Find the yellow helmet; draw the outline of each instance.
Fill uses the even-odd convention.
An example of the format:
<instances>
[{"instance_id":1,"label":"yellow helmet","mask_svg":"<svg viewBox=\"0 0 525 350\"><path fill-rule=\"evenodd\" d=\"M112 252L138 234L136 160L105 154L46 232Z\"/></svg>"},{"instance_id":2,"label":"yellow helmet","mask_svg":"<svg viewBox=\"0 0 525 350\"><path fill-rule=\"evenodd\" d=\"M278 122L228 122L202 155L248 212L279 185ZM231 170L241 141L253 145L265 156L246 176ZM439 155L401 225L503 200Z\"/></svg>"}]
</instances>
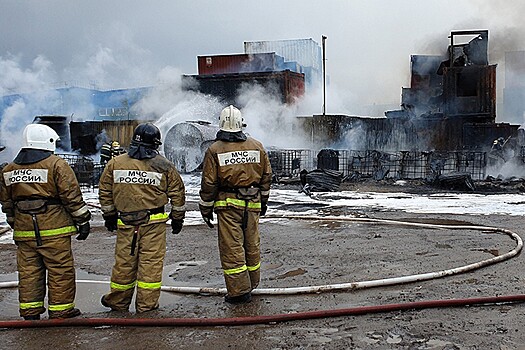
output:
<instances>
[{"instance_id":1,"label":"yellow helmet","mask_svg":"<svg viewBox=\"0 0 525 350\"><path fill-rule=\"evenodd\" d=\"M119 148L120 146L119 142L117 141L113 141L111 145L113 149L114 148Z\"/></svg>"}]
</instances>

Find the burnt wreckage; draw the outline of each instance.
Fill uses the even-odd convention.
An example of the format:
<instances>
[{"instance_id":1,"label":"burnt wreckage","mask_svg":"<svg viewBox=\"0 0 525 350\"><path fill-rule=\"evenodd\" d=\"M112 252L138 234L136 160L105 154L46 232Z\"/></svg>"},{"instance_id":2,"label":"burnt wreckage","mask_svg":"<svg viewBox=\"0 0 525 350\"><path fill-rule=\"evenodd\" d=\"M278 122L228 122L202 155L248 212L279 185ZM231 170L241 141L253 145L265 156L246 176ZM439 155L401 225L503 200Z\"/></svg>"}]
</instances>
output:
<instances>
[{"instance_id":1,"label":"burnt wreckage","mask_svg":"<svg viewBox=\"0 0 525 350\"><path fill-rule=\"evenodd\" d=\"M337 170L348 176L383 178L436 180L441 176L463 173L470 178L480 180L486 178L486 168L494 163L508 161L512 155L519 155L518 132L519 126L506 123L496 123L496 65L488 64L488 30L483 30L451 32L447 55L412 55L410 87L402 89L401 109L385 112L385 118L370 118L342 115L316 115L302 118L305 132L312 137L312 142L324 148L317 156L317 168ZM284 150L269 151L275 170L286 175L297 175L310 155L307 150L282 151ZM511 153L504 153L503 147L512 149ZM460 44L456 43L466 38L470 41ZM495 140L499 140L500 144L495 144Z\"/></svg>"}]
</instances>

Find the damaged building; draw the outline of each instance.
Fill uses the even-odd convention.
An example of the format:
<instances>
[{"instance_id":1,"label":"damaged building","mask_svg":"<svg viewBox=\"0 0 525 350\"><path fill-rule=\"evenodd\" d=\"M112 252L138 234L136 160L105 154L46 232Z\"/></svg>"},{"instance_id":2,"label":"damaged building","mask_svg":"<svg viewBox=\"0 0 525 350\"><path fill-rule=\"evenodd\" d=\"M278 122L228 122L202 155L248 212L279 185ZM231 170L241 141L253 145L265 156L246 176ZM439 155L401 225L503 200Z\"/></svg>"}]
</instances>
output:
<instances>
[{"instance_id":1,"label":"damaged building","mask_svg":"<svg viewBox=\"0 0 525 350\"><path fill-rule=\"evenodd\" d=\"M454 172L466 172L475 179L483 179L496 140L504 140L506 147L519 148L518 133L519 126L507 123L496 123L496 65L488 63L488 31L484 30L452 31L446 55L412 55L410 59L411 68L410 87L402 89L400 109L385 112L385 118L371 118L343 115L317 115L300 118L306 134L311 136L311 142L319 148L333 150L317 157L317 167L324 166L330 169L341 171L347 175L358 173L366 176L404 178L427 178ZM336 158L331 160L322 157Z\"/></svg>"}]
</instances>

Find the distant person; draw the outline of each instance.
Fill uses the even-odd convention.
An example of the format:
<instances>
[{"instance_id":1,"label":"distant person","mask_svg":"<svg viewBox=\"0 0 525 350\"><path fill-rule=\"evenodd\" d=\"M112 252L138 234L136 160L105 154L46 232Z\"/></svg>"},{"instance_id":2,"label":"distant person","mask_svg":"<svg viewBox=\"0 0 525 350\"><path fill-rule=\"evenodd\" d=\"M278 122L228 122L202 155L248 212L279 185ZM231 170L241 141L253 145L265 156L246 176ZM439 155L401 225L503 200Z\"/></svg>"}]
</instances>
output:
<instances>
[{"instance_id":1,"label":"distant person","mask_svg":"<svg viewBox=\"0 0 525 350\"><path fill-rule=\"evenodd\" d=\"M113 141L106 143L101 147L100 156L100 163L104 166L106 165L109 160L119 155L126 153L126 151L121 147L119 142L117 141Z\"/></svg>"},{"instance_id":2,"label":"distant person","mask_svg":"<svg viewBox=\"0 0 525 350\"><path fill-rule=\"evenodd\" d=\"M225 301L234 304L251 302L251 291L258 286L260 279L260 250L259 217L266 214L272 176L269 158L262 144L242 132L243 120L241 113L238 109L230 105L222 110L219 121L220 129L217 133L215 141L207 150L204 157L201 183L199 209L204 220L212 229L213 211L217 214L218 226L218 240L221 263L227 290Z\"/></svg>"},{"instance_id":3,"label":"distant person","mask_svg":"<svg viewBox=\"0 0 525 350\"><path fill-rule=\"evenodd\" d=\"M161 288L163 264L166 250L166 222L171 219L172 233L177 234L181 231L185 214L185 188L182 180L173 163L158 153L158 148L161 144L161 135L159 129L151 123L142 123L135 128L128 153L112 158L108 163L101 176L99 186L99 198L106 228L110 231L118 230L115 251L115 262L113 267L110 286L111 291L101 298L102 305L116 311L128 311L136 286L137 290L135 304L137 313L158 309ZM171 211L169 215L165 213L165 206L169 201L171 205Z\"/></svg>"},{"instance_id":4,"label":"distant person","mask_svg":"<svg viewBox=\"0 0 525 350\"><path fill-rule=\"evenodd\" d=\"M83 200L81 191L73 170L64 159L53 154L55 150L58 136L54 130L44 124L29 124L23 132L23 144L14 161L3 168L0 180L0 201L8 223L13 229L13 235L17 248L17 256L19 303L20 316L27 320L38 320L45 311L44 300L46 293L46 283L48 290L48 310L49 318L68 318L80 315L80 310L76 308L74 302L76 290L74 261L71 246L71 235L78 233L77 240L84 240L89 236L91 214Z\"/></svg>"}]
</instances>

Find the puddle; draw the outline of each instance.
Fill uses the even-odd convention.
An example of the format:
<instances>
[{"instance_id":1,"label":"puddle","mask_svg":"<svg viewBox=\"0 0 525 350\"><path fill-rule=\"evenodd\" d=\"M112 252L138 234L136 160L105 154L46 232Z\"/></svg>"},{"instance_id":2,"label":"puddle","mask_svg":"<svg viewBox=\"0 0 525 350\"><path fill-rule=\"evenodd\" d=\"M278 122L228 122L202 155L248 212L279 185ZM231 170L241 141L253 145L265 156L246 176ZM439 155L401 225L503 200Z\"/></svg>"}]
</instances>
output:
<instances>
[{"instance_id":1,"label":"puddle","mask_svg":"<svg viewBox=\"0 0 525 350\"><path fill-rule=\"evenodd\" d=\"M109 282L110 276L102 276L88 273L83 270L76 269L77 286L75 302L76 307L85 313L95 313L106 312L109 310L100 304L100 300L101 296L109 291ZM200 283L191 282L180 282L170 276L182 269L203 265L207 261L182 261L175 264L165 266L163 270L163 285L168 286L199 286L204 284L204 282ZM6 288L3 300L0 303L0 318L15 318L19 317L18 308L18 289L16 288ZM162 292L159 302L161 306L179 303L185 296L181 294ZM18 273L0 274L0 282L16 281ZM223 280L205 282L222 287ZM130 307L130 312L135 312L134 298ZM95 281L91 283L77 282L81 280ZM48 317L46 312L43 317Z\"/></svg>"},{"instance_id":2,"label":"puddle","mask_svg":"<svg viewBox=\"0 0 525 350\"><path fill-rule=\"evenodd\" d=\"M174 264L165 266L164 269L164 274L168 271L167 275L171 280L175 277L177 272L181 270L189 267L193 267L203 265L207 263L207 261L182 261ZM164 276L163 280L167 279Z\"/></svg>"},{"instance_id":3,"label":"puddle","mask_svg":"<svg viewBox=\"0 0 525 350\"><path fill-rule=\"evenodd\" d=\"M291 204L287 204L281 205L274 209L281 210L297 212L301 212L310 210L315 209L326 207L328 206L328 204L322 203L289 203Z\"/></svg>"}]
</instances>

